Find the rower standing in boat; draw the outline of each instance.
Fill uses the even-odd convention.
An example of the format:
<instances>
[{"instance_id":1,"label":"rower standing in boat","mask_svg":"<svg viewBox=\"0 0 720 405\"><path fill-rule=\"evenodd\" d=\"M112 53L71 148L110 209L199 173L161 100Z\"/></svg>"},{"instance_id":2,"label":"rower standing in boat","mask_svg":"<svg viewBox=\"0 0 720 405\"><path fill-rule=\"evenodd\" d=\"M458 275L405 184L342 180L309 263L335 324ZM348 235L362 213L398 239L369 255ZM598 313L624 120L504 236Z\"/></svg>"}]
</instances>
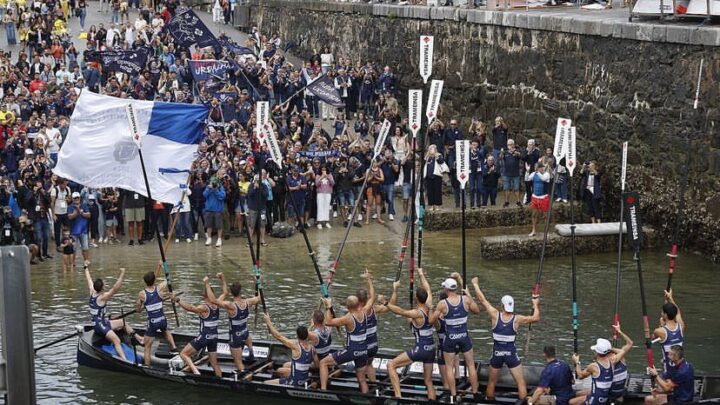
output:
<instances>
[{"instance_id":1,"label":"rower standing in boat","mask_svg":"<svg viewBox=\"0 0 720 405\"><path fill-rule=\"evenodd\" d=\"M204 284L202 293L203 303L197 305L193 305L183 302L173 293L170 297L186 311L194 313L198 315L200 320L200 334L184 347L180 354L180 356L193 374L199 375L200 373L192 360L192 356L204 348L207 350L209 361L217 377L222 377L222 371L218 365L217 356L218 325L219 321L219 308L209 297L212 292L209 279L206 275L203 280Z\"/></svg>"},{"instance_id":2,"label":"rower standing in boat","mask_svg":"<svg viewBox=\"0 0 720 405\"><path fill-rule=\"evenodd\" d=\"M163 298L166 294L167 282L163 282L159 286L155 286L156 277L153 271L149 271L142 277L146 285L143 290L139 292L135 305L136 312L140 312L144 306L148 316L148 324L146 332L144 336L144 364L150 367L152 358L152 344L155 337L163 335L171 349L170 354L178 354L177 348L172 335L167 327L167 321L163 309Z\"/></svg>"},{"instance_id":3,"label":"rower standing in boat","mask_svg":"<svg viewBox=\"0 0 720 405\"><path fill-rule=\"evenodd\" d=\"M672 291L665 291L665 304L662 306L660 322L660 326L654 330L654 338L659 339L662 346L663 364L667 365L669 361L668 353L673 345L677 345L682 346L684 342L684 331L685 325L678 307L673 298Z\"/></svg>"},{"instance_id":4,"label":"rower standing in boat","mask_svg":"<svg viewBox=\"0 0 720 405\"><path fill-rule=\"evenodd\" d=\"M122 348L120 337L113 331L123 329L129 336L134 337L135 333L132 328L121 319L110 320L106 318L106 307L108 302L119 290L124 279L125 269L120 267L120 273L113 287L108 290L103 292L104 286L103 280L99 278L93 282L88 265L84 266L87 283L90 295L89 302L90 311L92 318L95 333L103 337L109 341L114 345L117 355L123 360L128 361ZM138 343L143 344L141 339Z\"/></svg>"},{"instance_id":5,"label":"rower standing in boat","mask_svg":"<svg viewBox=\"0 0 720 405\"><path fill-rule=\"evenodd\" d=\"M365 306L360 306L357 296L349 296L346 301L347 313L339 318L334 318L330 310L332 303L331 298L322 298L326 308L326 325L333 327L345 326L347 337L345 349L326 357L320 361L320 369L321 389L326 391L328 383L330 366L347 363L353 361L361 393L368 393L368 386L366 380L367 352L366 335L367 331L366 314L374 304L375 294L371 276L366 269L364 276L368 281L369 298Z\"/></svg>"},{"instance_id":6,"label":"rower standing in boat","mask_svg":"<svg viewBox=\"0 0 720 405\"><path fill-rule=\"evenodd\" d=\"M437 322L434 324L438 338L438 342L436 358L444 389L449 390L450 387L448 374L443 355L443 344L446 334L446 326L444 318L438 318ZM454 271L450 276L451 278L455 279L460 289L464 288L461 275ZM452 366L455 371L455 375L459 374L459 357L455 356L455 362ZM444 301L447 297L445 290L441 290L438 296L438 302ZM459 352L455 352L456 356Z\"/></svg>"},{"instance_id":7,"label":"rower standing in boat","mask_svg":"<svg viewBox=\"0 0 720 405\"><path fill-rule=\"evenodd\" d=\"M446 375L452 397L457 395L454 363L458 352L462 354L465 361L465 370L467 370L472 393L477 393L478 387L477 369L474 365L473 344L467 329L467 321L469 313L479 314L479 308L467 291L463 289L463 295L457 294L458 284L454 278L448 278L442 284L448 298L439 302L436 309L431 316L429 323L433 324L441 318L445 319L446 329L446 335L443 341L443 356L446 367Z\"/></svg>"},{"instance_id":8,"label":"rower standing in boat","mask_svg":"<svg viewBox=\"0 0 720 405\"><path fill-rule=\"evenodd\" d=\"M366 327L367 325L366 341L368 349L368 356L366 373L368 381L372 383L376 383L376 372L373 363L374 359L377 354L379 347L379 343L377 333L377 320L379 315L389 312L388 308L384 305L378 304L374 304L366 313ZM368 290L360 287L356 292L360 306L365 306L369 298ZM381 303L384 302L384 297L381 295L375 298L375 302Z\"/></svg>"},{"instance_id":9,"label":"rower standing in boat","mask_svg":"<svg viewBox=\"0 0 720 405\"><path fill-rule=\"evenodd\" d=\"M313 344L318 360L317 364L319 368L319 360L321 360L330 354L332 342L332 328L326 325L325 324L325 315L323 311L318 309L314 311L311 323L312 330L309 333L309 341Z\"/></svg>"},{"instance_id":10,"label":"rower standing in boat","mask_svg":"<svg viewBox=\"0 0 720 405\"><path fill-rule=\"evenodd\" d=\"M568 405L571 398L575 396L573 388L574 379L572 371L570 367L567 363L556 358L556 350L554 346L545 346L543 350L545 358L546 364L540 376L538 385L532 396L528 401L528 405Z\"/></svg>"},{"instance_id":11,"label":"rower standing in boat","mask_svg":"<svg viewBox=\"0 0 720 405\"><path fill-rule=\"evenodd\" d=\"M493 400L495 396L495 387L503 364L507 366L518 387L518 398L522 401L528 394L521 361L517 353L515 343L518 326L540 321L539 297L534 295L532 299L533 309L533 316L514 315L514 299L508 295L503 296L501 300L502 304L501 310L494 308L480 290L477 276L472 281L478 301L486 310L491 320L493 341L493 353L491 358L486 395L489 400Z\"/></svg>"},{"instance_id":12,"label":"rower standing in boat","mask_svg":"<svg viewBox=\"0 0 720 405\"><path fill-rule=\"evenodd\" d=\"M227 311L230 323L230 328L229 345L235 368L240 372L244 371L244 367L242 355L244 347L250 339L247 323L250 312L250 306L257 305L260 301L260 295L247 299L242 298L242 287L239 282L235 282L231 285L230 289L233 299L230 303L224 300L228 293L228 287L223 273L217 273L217 277L222 283L222 294L216 299L212 290L208 289L209 298L219 307ZM252 350L251 345L248 350Z\"/></svg>"},{"instance_id":13,"label":"rower standing in boat","mask_svg":"<svg viewBox=\"0 0 720 405\"><path fill-rule=\"evenodd\" d=\"M595 352L595 360L584 369L581 366L579 354L572 355L576 370L576 378L581 379L592 377L592 384L590 393L582 393L571 400L569 405L600 405L605 404L608 400L613 381L613 372L614 368L627 352L620 348L621 353L617 354L613 353L611 343L607 340L602 338L598 338L595 345L590 348Z\"/></svg>"},{"instance_id":14,"label":"rower standing in boat","mask_svg":"<svg viewBox=\"0 0 720 405\"><path fill-rule=\"evenodd\" d=\"M303 386L308 382L310 366L318 361L315 349L308 339L309 333L306 326L298 326L296 330L296 340L294 341L281 334L274 326L270 318L269 314L265 313L264 318L269 331L272 336L292 351L292 359L290 368L283 367L277 370L282 377L278 379L264 381L268 384L276 384L296 386Z\"/></svg>"},{"instance_id":15,"label":"rower standing in boat","mask_svg":"<svg viewBox=\"0 0 720 405\"><path fill-rule=\"evenodd\" d=\"M650 375L656 378L659 389L655 391L650 395L645 397L645 405L658 405L669 404L678 405L692 403L694 400L695 383L694 385L694 371L693 366L684 359L684 351L683 346L673 344L667 354L668 360L665 371L661 376L655 368L648 369Z\"/></svg>"},{"instance_id":16,"label":"rower standing in boat","mask_svg":"<svg viewBox=\"0 0 720 405\"><path fill-rule=\"evenodd\" d=\"M402 398L399 377L396 369L410 364L415 361L423 363L423 377L427 390L428 400L436 400L436 393L434 388L432 372L435 358L434 329L429 320L429 315L432 304L431 288L421 268L417 268L422 287L415 290L416 306L414 310L407 310L396 305L397 301L397 290L401 284L400 280L393 283L393 292L387 307L390 311L398 315L406 317L410 320L415 338L415 347L399 355L389 362L387 368L396 398Z\"/></svg>"},{"instance_id":17,"label":"rower standing in boat","mask_svg":"<svg viewBox=\"0 0 720 405\"><path fill-rule=\"evenodd\" d=\"M610 391L609 398L612 403L620 402L624 402L624 396L626 389L629 375L625 357L627 353L631 350L634 343L631 338L620 330L619 324L612 326L625 343L621 348L613 348L612 351L615 356L619 357L619 360L616 364L613 371L613 382Z\"/></svg>"}]
</instances>

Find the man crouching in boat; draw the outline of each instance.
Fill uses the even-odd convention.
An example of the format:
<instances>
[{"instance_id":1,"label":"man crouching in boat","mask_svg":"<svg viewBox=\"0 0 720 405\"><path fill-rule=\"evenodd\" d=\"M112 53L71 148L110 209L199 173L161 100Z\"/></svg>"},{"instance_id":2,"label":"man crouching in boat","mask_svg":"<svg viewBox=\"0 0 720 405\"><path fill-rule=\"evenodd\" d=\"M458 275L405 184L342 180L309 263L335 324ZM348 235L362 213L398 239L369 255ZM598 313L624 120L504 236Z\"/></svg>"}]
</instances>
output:
<instances>
[{"instance_id":1,"label":"man crouching in boat","mask_svg":"<svg viewBox=\"0 0 720 405\"><path fill-rule=\"evenodd\" d=\"M285 367L280 368L278 372L282 377L278 379L270 380L266 381L267 384L278 384L296 386L303 386L309 381L309 370L313 362L317 362L317 355L313 345L308 341L309 333L306 326L298 326L296 330L296 336L297 340L294 341L281 334L273 325L268 313L264 313L265 322L271 335L286 347L292 350L292 361L289 369Z\"/></svg>"},{"instance_id":2,"label":"man crouching in boat","mask_svg":"<svg viewBox=\"0 0 720 405\"><path fill-rule=\"evenodd\" d=\"M219 308L209 297L211 291L211 287L209 283L209 279L206 275L203 280L204 284L202 293L204 302L196 306L183 302L173 293L171 297L180 306L186 311L198 314L200 321L200 334L184 347L180 354L180 356L192 373L198 375L200 374L191 357L201 349L206 348L210 364L213 369L216 376L221 377L222 373L217 360L217 351Z\"/></svg>"},{"instance_id":3,"label":"man crouching in boat","mask_svg":"<svg viewBox=\"0 0 720 405\"><path fill-rule=\"evenodd\" d=\"M247 323L250 312L250 306L257 305L260 301L260 295L245 300L241 295L242 289L240 282L234 282L229 289L233 299L232 303L224 300L228 293L228 288L223 273L217 273L217 277L222 281L222 294L216 300L211 288L208 292L209 298L217 305L227 311L230 322L230 327L229 346L236 370L240 372L244 371L244 366L242 357L242 353L245 345L250 339ZM252 347L248 346L251 352Z\"/></svg>"},{"instance_id":4,"label":"man crouching in boat","mask_svg":"<svg viewBox=\"0 0 720 405\"><path fill-rule=\"evenodd\" d=\"M95 333L104 337L114 345L117 355L123 360L128 361L122 348L120 337L113 331L123 329L129 336L133 337L135 333L132 328L121 319L110 320L106 318L106 307L108 302L119 290L124 279L125 269L121 267L119 276L113 287L103 293L104 285L103 280L99 278L93 281L88 266L85 266L85 274L90 294L89 305ZM142 345L142 339L138 342Z\"/></svg>"},{"instance_id":5,"label":"man crouching in boat","mask_svg":"<svg viewBox=\"0 0 720 405\"><path fill-rule=\"evenodd\" d=\"M154 272L151 271L146 273L143 277L146 286L143 290L139 292L135 305L136 312L140 312L144 306L148 316L148 324L144 339L144 364L150 367L152 358L152 344L155 337L162 334L170 347L170 353L174 354L178 353L173 337L167 327L167 321L163 309L163 297L166 293L167 282L163 282L159 286L155 286L155 282L156 278Z\"/></svg>"},{"instance_id":6,"label":"man crouching in boat","mask_svg":"<svg viewBox=\"0 0 720 405\"><path fill-rule=\"evenodd\" d=\"M527 397L527 389L521 362L516 349L515 343L518 327L523 324L538 322L540 318L539 299L536 295L532 297L533 311L533 316L514 315L514 299L508 295L503 296L501 300L502 304L501 310L496 309L486 298L479 287L478 278L474 277L472 283L478 300L488 313L491 321L493 341L493 353L491 358L486 395L489 400L494 399L496 383L503 365L507 366L518 387L518 397L521 401Z\"/></svg>"},{"instance_id":7,"label":"man crouching in boat","mask_svg":"<svg viewBox=\"0 0 720 405\"><path fill-rule=\"evenodd\" d=\"M412 310L407 310L397 306L397 290L401 284L399 280L393 283L393 291L390 301L387 305L388 309L398 315L408 318L411 322L412 328L415 338L415 347L399 355L389 362L387 368L396 398L401 398L400 380L396 369L410 364L415 361L423 362L423 377L427 390L428 400L436 400L436 393L434 387L432 374L435 357L434 332L434 327L429 321L429 315L432 304L431 288L421 268L417 268L422 287L415 290L416 308Z\"/></svg>"},{"instance_id":8,"label":"man crouching in boat","mask_svg":"<svg viewBox=\"0 0 720 405\"><path fill-rule=\"evenodd\" d=\"M366 314L374 304L375 294L371 276L366 269L363 276L367 279L368 284L369 298L365 306L360 306L358 298L354 296L349 296L346 301L347 313L339 318L333 318L331 309L332 303L331 298L324 298L323 301L326 307L326 325L332 327L345 326L347 337L345 349L326 357L320 361L320 369L321 389L326 391L329 377L329 367L353 361L361 393L368 393L368 386L366 381L367 351L366 335L367 329Z\"/></svg>"},{"instance_id":9,"label":"man crouching in boat","mask_svg":"<svg viewBox=\"0 0 720 405\"><path fill-rule=\"evenodd\" d=\"M448 297L444 300L440 301L430 318L430 323L435 324L442 317L445 321L445 336L442 349L446 372L446 379L453 397L457 396L455 369L454 365L457 353L461 353L465 361L472 394L477 393L478 387L477 370L474 366L473 343L468 333L467 324L469 313L478 314L479 308L467 291L463 289L463 295L458 294L458 282L453 278L448 278L441 284Z\"/></svg>"}]
</instances>

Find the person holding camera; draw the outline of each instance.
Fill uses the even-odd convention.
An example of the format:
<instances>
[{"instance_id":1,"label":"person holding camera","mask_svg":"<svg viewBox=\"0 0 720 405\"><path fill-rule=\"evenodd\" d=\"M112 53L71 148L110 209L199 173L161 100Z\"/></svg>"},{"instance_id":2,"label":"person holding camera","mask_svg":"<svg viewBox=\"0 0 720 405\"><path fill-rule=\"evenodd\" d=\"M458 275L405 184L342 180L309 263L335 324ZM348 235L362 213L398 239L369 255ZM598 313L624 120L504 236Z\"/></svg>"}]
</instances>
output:
<instances>
[{"instance_id":1,"label":"person holding camera","mask_svg":"<svg viewBox=\"0 0 720 405\"><path fill-rule=\"evenodd\" d=\"M226 197L225 190L219 181L217 177L213 176L210 180L209 184L205 188L202 194L205 200L204 211L204 221L206 225L206 240L205 245L210 246L212 239L212 234L213 230L217 232L217 238L215 246L222 247L223 215L224 201Z\"/></svg>"}]
</instances>

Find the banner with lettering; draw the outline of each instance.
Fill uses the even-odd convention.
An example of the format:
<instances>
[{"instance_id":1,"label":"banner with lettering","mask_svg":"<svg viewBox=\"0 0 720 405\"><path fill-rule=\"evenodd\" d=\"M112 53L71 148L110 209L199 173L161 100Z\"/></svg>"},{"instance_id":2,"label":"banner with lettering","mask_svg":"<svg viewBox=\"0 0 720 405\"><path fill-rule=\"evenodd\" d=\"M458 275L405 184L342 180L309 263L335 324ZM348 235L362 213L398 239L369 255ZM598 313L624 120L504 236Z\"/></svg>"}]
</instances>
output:
<instances>
[{"instance_id":1,"label":"banner with lettering","mask_svg":"<svg viewBox=\"0 0 720 405\"><path fill-rule=\"evenodd\" d=\"M642 221L640 214L640 207L639 194L636 192L624 192L622 196L626 209L625 210L625 220L630 242L635 250L635 251L639 251L643 241Z\"/></svg>"},{"instance_id":2,"label":"banner with lettering","mask_svg":"<svg viewBox=\"0 0 720 405\"><path fill-rule=\"evenodd\" d=\"M148 58L151 52L150 47L140 47L134 50L128 50L114 49L103 51L85 51L84 58L85 62L95 61L100 63L105 71L110 72L123 72L129 74L136 74L145 69Z\"/></svg>"},{"instance_id":3,"label":"banner with lettering","mask_svg":"<svg viewBox=\"0 0 720 405\"><path fill-rule=\"evenodd\" d=\"M223 80L227 71L231 69L231 63L223 60L188 60L188 64L192 75L195 81L206 81L212 77L213 78Z\"/></svg>"},{"instance_id":4,"label":"banner with lettering","mask_svg":"<svg viewBox=\"0 0 720 405\"><path fill-rule=\"evenodd\" d=\"M426 110L426 116L428 121L428 125L436 118L439 107L440 100L443 88L444 82L443 80L432 80L431 85L429 96L428 103Z\"/></svg>"},{"instance_id":5,"label":"banner with lettering","mask_svg":"<svg viewBox=\"0 0 720 405\"><path fill-rule=\"evenodd\" d=\"M340 95L334 85L333 81L327 76L323 75L307 85L306 90L310 92L324 102L335 107L344 107L344 103L341 99Z\"/></svg>"},{"instance_id":6,"label":"banner with lettering","mask_svg":"<svg viewBox=\"0 0 720 405\"><path fill-rule=\"evenodd\" d=\"M421 127L421 120L422 100L423 94L422 90L409 90L409 103L408 126L412 133L414 138L418 135L417 134Z\"/></svg>"},{"instance_id":7,"label":"banner with lettering","mask_svg":"<svg viewBox=\"0 0 720 405\"><path fill-rule=\"evenodd\" d=\"M432 74L434 38L433 36L420 36L420 51L419 66L420 74L425 84L427 81Z\"/></svg>"},{"instance_id":8,"label":"banner with lettering","mask_svg":"<svg viewBox=\"0 0 720 405\"><path fill-rule=\"evenodd\" d=\"M187 9L183 12L178 13L165 25L164 29L169 31L178 45L182 48L187 48L196 44L201 47L211 46L216 48L221 46L217 39L194 11L190 9Z\"/></svg>"}]
</instances>

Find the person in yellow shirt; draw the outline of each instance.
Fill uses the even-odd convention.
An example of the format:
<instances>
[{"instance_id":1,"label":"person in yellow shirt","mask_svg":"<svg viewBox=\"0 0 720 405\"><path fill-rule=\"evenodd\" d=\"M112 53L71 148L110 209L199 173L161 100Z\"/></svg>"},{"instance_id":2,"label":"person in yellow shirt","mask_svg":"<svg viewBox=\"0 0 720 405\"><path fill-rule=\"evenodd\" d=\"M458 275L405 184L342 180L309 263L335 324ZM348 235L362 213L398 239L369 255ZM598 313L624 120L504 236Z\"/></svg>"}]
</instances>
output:
<instances>
[{"instance_id":1,"label":"person in yellow shirt","mask_svg":"<svg viewBox=\"0 0 720 405\"><path fill-rule=\"evenodd\" d=\"M70 17L70 10L69 1L67 0L60 0L60 3L64 19L67 21Z\"/></svg>"},{"instance_id":2,"label":"person in yellow shirt","mask_svg":"<svg viewBox=\"0 0 720 405\"><path fill-rule=\"evenodd\" d=\"M247 200L247 196L250 184L247 174L244 172L238 172L239 199L237 205L235 209L236 221L238 231L242 234L243 228L244 215L248 210ZM242 164L241 167L245 167Z\"/></svg>"},{"instance_id":3,"label":"person in yellow shirt","mask_svg":"<svg viewBox=\"0 0 720 405\"><path fill-rule=\"evenodd\" d=\"M0 122L4 123L8 125L12 125L15 121L15 116L13 112L7 110L7 106L3 104L0 108Z\"/></svg>"},{"instance_id":4,"label":"person in yellow shirt","mask_svg":"<svg viewBox=\"0 0 720 405\"><path fill-rule=\"evenodd\" d=\"M54 23L53 25L54 29L54 34L59 36L67 33L66 25L62 18L57 18Z\"/></svg>"}]
</instances>

